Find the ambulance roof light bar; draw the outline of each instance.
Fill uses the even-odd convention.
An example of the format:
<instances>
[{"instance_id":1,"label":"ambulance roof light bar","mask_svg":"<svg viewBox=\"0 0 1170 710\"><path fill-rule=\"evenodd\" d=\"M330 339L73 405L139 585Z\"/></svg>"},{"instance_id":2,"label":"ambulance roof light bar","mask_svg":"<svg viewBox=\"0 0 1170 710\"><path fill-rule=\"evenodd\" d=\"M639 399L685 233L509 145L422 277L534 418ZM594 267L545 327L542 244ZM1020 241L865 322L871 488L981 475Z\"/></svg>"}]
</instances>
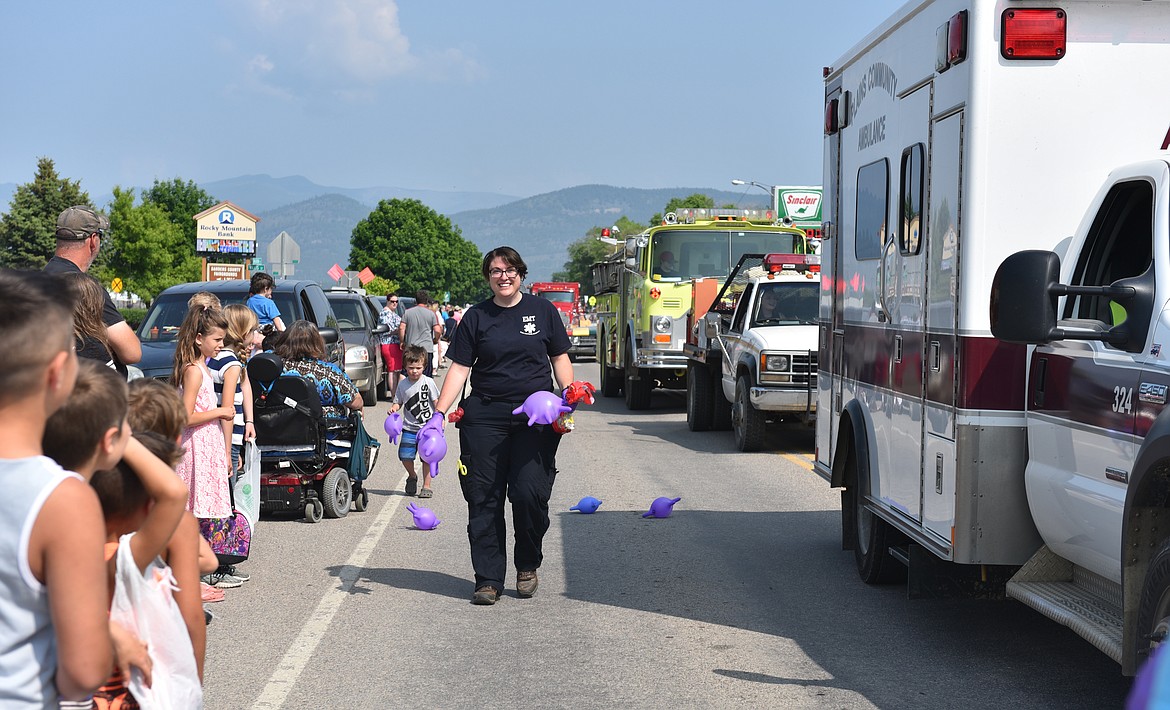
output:
<instances>
[{"instance_id":1,"label":"ambulance roof light bar","mask_svg":"<svg viewBox=\"0 0 1170 710\"><path fill-rule=\"evenodd\" d=\"M784 271L809 272L819 272L821 267L821 255L807 254L771 253L764 256L764 267L772 274Z\"/></svg>"}]
</instances>

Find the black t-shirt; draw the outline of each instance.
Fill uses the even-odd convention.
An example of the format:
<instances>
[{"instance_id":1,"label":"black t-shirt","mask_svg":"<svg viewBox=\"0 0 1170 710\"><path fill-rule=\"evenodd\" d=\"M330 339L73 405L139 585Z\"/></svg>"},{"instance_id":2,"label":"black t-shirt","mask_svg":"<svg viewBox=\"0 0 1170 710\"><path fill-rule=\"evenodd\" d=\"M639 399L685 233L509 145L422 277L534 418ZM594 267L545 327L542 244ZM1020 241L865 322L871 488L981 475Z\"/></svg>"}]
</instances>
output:
<instances>
[{"instance_id":1,"label":"black t-shirt","mask_svg":"<svg viewBox=\"0 0 1170 710\"><path fill-rule=\"evenodd\" d=\"M501 307L489 299L474 306L466 312L455 331L454 339L447 356L454 362L471 368L471 384L473 392L486 397L510 401L522 401L535 391L552 391L550 357L567 353L571 345L565 328L555 307L547 300L522 293L521 302L510 308Z\"/></svg>"}]
</instances>

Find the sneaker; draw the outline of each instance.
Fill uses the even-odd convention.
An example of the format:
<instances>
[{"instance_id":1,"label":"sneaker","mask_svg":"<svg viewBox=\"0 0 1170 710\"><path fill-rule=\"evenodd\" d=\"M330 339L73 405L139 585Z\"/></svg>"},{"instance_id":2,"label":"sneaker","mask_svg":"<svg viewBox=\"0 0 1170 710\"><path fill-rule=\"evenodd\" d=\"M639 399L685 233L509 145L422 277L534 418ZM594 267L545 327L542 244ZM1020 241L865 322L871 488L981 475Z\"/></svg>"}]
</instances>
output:
<instances>
[{"instance_id":1,"label":"sneaker","mask_svg":"<svg viewBox=\"0 0 1170 710\"><path fill-rule=\"evenodd\" d=\"M489 584L476 589L473 595L472 603L478 605L492 605L496 603L500 596L499 590Z\"/></svg>"},{"instance_id":2,"label":"sneaker","mask_svg":"<svg viewBox=\"0 0 1170 710\"><path fill-rule=\"evenodd\" d=\"M418 481L417 477L415 478L408 478L405 485L405 496L415 496L417 492Z\"/></svg>"},{"instance_id":3,"label":"sneaker","mask_svg":"<svg viewBox=\"0 0 1170 710\"><path fill-rule=\"evenodd\" d=\"M216 572L202 578L203 582L213 587L220 589L236 588L242 586L243 582L240 578L229 575Z\"/></svg>"},{"instance_id":4,"label":"sneaker","mask_svg":"<svg viewBox=\"0 0 1170 710\"><path fill-rule=\"evenodd\" d=\"M243 582L250 581L250 574L238 570L235 565L226 565L221 567L216 571L219 573L229 575L237 578Z\"/></svg>"},{"instance_id":5,"label":"sneaker","mask_svg":"<svg viewBox=\"0 0 1170 710\"><path fill-rule=\"evenodd\" d=\"M517 593L522 598L530 598L536 593L538 586L538 579L536 570L530 571L519 571L517 574Z\"/></svg>"}]
</instances>

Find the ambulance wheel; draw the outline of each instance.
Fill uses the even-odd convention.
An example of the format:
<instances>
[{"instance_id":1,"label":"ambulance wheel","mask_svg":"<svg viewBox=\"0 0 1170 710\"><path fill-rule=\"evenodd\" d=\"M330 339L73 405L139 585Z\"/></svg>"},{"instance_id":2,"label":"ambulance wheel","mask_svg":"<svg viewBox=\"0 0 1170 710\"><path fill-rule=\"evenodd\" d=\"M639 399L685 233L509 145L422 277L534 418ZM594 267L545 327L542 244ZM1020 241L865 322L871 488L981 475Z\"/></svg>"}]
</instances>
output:
<instances>
[{"instance_id":1,"label":"ambulance wheel","mask_svg":"<svg viewBox=\"0 0 1170 710\"><path fill-rule=\"evenodd\" d=\"M368 507L368 491L364 489L354 495L354 508L356 512L365 512Z\"/></svg>"},{"instance_id":2,"label":"ambulance wheel","mask_svg":"<svg viewBox=\"0 0 1170 710\"><path fill-rule=\"evenodd\" d=\"M692 431L706 431L711 430L714 410L712 379L712 374L706 365L688 361L687 372L687 408L686 412L688 428Z\"/></svg>"},{"instance_id":3,"label":"ambulance wheel","mask_svg":"<svg viewBox=\"0 0 1170 710\"><path fill-rule=\"evenodd\" d=\"M319 523L323 518L324 512L324 508L320 500L314 499L306 502L305 507L305 520L310 523Z\"/></svg>"},{"instance_id":4,"label":"ambulance wheel","mask_svg":"<svg viewBox=\"0 0 1170 710\"><path fill-rule=\"evenodd\" d=\"M325 515L331 518L343 518L349 513L352 497L351 483L347 471L339 465L329 471L323 482L323 505Z\"/></svg>"},{"instance_id":5,"label":"ambulance wheel","mask_svg":"<svg viewBox=\"0 0 1170 710\"><path fill-rule=\"evenodd\" d=\"M627 346L625 374L623 386L627 409L634 411L649 409L653 382L648 369L635 367L632 350Z\"/></svg>"},{"instance_id":6,"label":"ambulance wheel","mask_svg":"<svg viewBox=\"0 0 1170 710\"><path fill-rule=\"evenodd\" d=\"M1138 612L1137 645L1137 667L1140 668L1142 663L1162 644L1170 640L1170 540L1156 554L1147 568Z\"/></svg>"},{"instance_id":7,"label":"ambulance wheel","mask_svg":"<svg viewBox=\"0 0 1170 710\"><path fill-rule=\"evenodd\" d=\"M735 402L732 406L731 416L737 450L745 452L757 451L763 447L765 436L765 421L763 415L753 407L750 398L750 383L745 375L737 379Z\"/></svg>"},{"instance_id":8,"label":"ambulance wheel","mask_svg":"<svg viewBox=\"0 0 1170 710\"><path fill-rule=\"evenodd\" d=\"M867 509L865 503L868 482L861 480L855 449L850 447L846 462L847 491L843 496L843 505L849 504L853 512L850 523L853 535L853 549L858 573L864 583L873 585L903 582L906 577L906 567L889 553L889 548L901 537L887 522ZM843 514L842 521L846 524L846 518Z\"/></svg>"}]
</instances>

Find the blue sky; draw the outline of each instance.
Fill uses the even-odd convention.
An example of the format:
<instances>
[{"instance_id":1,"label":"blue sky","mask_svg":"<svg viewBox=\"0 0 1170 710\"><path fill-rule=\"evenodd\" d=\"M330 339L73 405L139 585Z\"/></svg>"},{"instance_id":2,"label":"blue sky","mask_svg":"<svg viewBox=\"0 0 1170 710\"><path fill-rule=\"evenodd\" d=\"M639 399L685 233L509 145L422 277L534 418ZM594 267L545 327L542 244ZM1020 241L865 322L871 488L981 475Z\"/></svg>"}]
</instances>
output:
<instances>
[{"instance_id":1,"label":"blue sky","mask_svg":"<svg viewBox=\"0 0 1170 710\"><path fill-rule=\"evenodd\" d=\"M247 174L300 175L323 185L496 192L524 197L589 182L643 188L686 186L730 188L732 177L778 185L821 183L822 66L832 63L901 5L903 0L730 0L726 2L607 0L580 2L539 1L389 0L129 0L125 2L5 2L0 9L5 38L0 44L0 92L8 99L0 117L0 183L30 182L38 156L52 158L61 175L78 180L92 195L107 194L114 185L139 186L174 177L206 182ZM716 102L719 95L740 97L738 101Z\"/></svg>"}]
</instances>

